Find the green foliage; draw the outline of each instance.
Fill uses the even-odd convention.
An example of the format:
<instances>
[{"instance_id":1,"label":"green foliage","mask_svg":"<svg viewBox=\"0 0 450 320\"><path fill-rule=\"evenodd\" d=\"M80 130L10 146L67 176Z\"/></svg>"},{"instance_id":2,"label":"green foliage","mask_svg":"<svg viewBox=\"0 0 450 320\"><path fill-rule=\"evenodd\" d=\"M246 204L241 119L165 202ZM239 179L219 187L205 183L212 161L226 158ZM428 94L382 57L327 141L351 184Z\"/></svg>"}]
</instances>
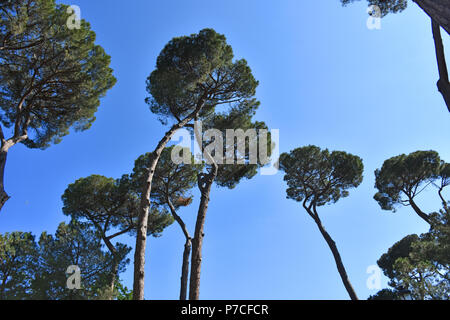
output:
<instances>
[{"instance_id":1,"label":"green foliage","mask_svg":"<svg viewBox=\"0 0 450 320\"><path fill-rule=\"evenodd\" d=\"M147 91L151 96L146 99L151 108L152 112L160 116L161 121L165 123L169 117L178 121L191 113L203 102L204 106L201 110L200 115L205 115L213 111L218 104L229 103L254 96L258 83L252 75L251 70L244 59L233 61L233 52L231 46L227 44L225 36L217 33L211 29L203 29L197 34L174 38L167 44L158 57L156 68L147 79Z\"/></svg>"},{"instance_id":2,"label":"green foliage","mask_svg":"<svg viewBox=\"0 0 450 320\"><path fill-rule=\"evenodd\" d=\"M151 200L153 205L159 207L166 207L168 198L172 202L175 208L179 207L182 203L181 199L187 199L192 198L190 191L197 184L197 174L201 171L202 165L191 164L191 165L174 163L171 158L172 152L189 152L189 150L182 150L175 146L164 148L162 152L154 174L152 185L152 189ZM151 153L146 153L138 158L135 162L135 166L133 170L132 178L135 182L137 187L143 185L143 179L146 179L148 168L152 159ZM191 154L192 162L193 158Z\"/></svg>"},{"instance_id":3,"label":"green foliage","mask_svg":"<svg viewBox=\"0 0 450 320\"><path fill-rule=\"evenodd\" d=\"M404 238L396 243L389 249L387 253L383 254L377 263L387 277L394 278L396 270L394 268L395 263L399 258L403 258L408 257L412 250L412 244L419 240L419 236L415 234L409 235Z\"/></svg>"},{"instance_id":4,"label":"green foliage","mask_svg":"<svg viewBox=\"0 0 450 320\"><path fill-rule=\"evenodd\" d=\"M95 34L86 21L82 20L80 29L71 30L65 25L69 17L66 5L56 5L53 0L20 0L11 5L7 5L5 10L0 10L0 28L3 35L4 49L0 51L0 122L7 128L12 128L13 138L27 137L19 141L31 148L46 148L52 143L58 143L62 137L68 134L70 129L85 130L89 128L95 119L94 115L99 105L99 100L115 83L115 79L109 66L110 58L101 47L95 44Z\"/></svg>"},{"instance_id":5,"label":"green foliage","mask_svg":"<svg viewBox=\"0 0 450 320\"><path fill-rule=\"evenodd\" d=\"M221 131L223 136L226 137L227 129L242 129L244 132L250 129L257 129L257 135L253 138L250 137L244 141L246 149L244 154L239 153L237 149L237 139L233 139L233 146L228 146L226 142L223 143L223 154L226 154L227 147L231 147L234 152L236 164L229 164L223 163L218 165L218 172L215 181L218 186L232 189L243 179L252 179L257 173L257 169L266 164L260 162L258 158L258 164L253 164L249 163L250 154L249 153L249 146L251 142L258 144L259 130L269 130L264 122L256 121L252 119L261 103L255 99L248 99L232 106L227 111L212 113L203 120L203 130L214 129ZM267 144L268 156L270 156L273 146L268 132ZM207 141L202 144L204 148L213 141ZM241 160L245 163L243 164L236 163ZM254 142L249 140L254 138Z\"/></svg>"},{"instance_id":6,"label":"green foliage","mask_svg":"<svg viewBox=\"0 0 450 320\"><path fill-rule=\"evenodd\" d=\"M79 179L68 186L62 197L64 205L63 210L64 214L69 215L74 219L83 219L93 224L93 226L105 233L112 229L122 233L134 234L137 224L137 218L140 198L138 185L132 181L128 175L123 176L117 180L98 175L92 175L88 177ZM166 212L157 210L154 207L149 217L148 234L153 236L158 237L164 229L173 222L170 216Z\"/></svg>"},{"instance_id":7,"label":"green foliage","mask_svg":"<svg viewBox=\"0 0 450 320\"><path fill-rule=\"evenodd\" d=\"M341 151L334 151L330 153L328 149L322 150L318 147L312 145L295 149L289 153L283 153L280 157L279 163L280 167L285 173L284 180L288 183L287 198L300 202L314 204L314 206L322 206L328 203L335 203L342 197L348 196L348 189L358 187L361 183L363 179L363 163L360 157Z\"/></svg>"},{"instance_id":8,"label":"green foliage","mask_svg":"<svg viewBox=\"0 0 450 320\"><path fill-rule=\"evenodd\" d=\"M19 232L11 232L13 233L0 234L0 300L9 300L14 299L18 300L25 299L31 294L31 280L33 276L33 271L36 265L37 255L37 248L34 237L31 233Z\"/></svg>"},{"instance_id":9,"label":"green foliage","mask_svg":"<svg viewBox=\"0 0 450 320\"><path fill-rule=\"evenodd\" d=\"M14 0L16 1L4 0L0 0L0 51L5 50L16 50L35 45L45 40L44 36L51 27L47 19L40 19L40 17L50 16L54 10L55 2L51 0L49 1L44 0L38 1ZM34 37L24 37L23 34L25 32L33 33Z\"/></svg>"},{"instance_id":10,"label":"green foliage","mask_svg":"<svg viewBox=\"0 0 450 320\"><path fill-rule=\"evenodd\" d=\"M64 204L63 211L66 215L70 214L74 219L90 217L100 222L110 219L110 226L116 226L118 218L128 214L127 208L129 199L127 193L122 192L119 188L118 182L113 179L98 175L92 175L88 177L79 179L68 186L63 195L62 198Z\"/></svg>"},{"instance_id":11,"label":"green foliage","mask_svg":"<svg viewBox=\"0 0 450 320\"><path fill-rule=\"evenodd\" d=\"M400 296L399 295L396 291L389 289L383 289L378 292L378 293L374 295L369 297L368 300L400 300Z\"/></svg>"},{"instance_id":12,"label":"green foliage","mask_svg":"<svg viewBox=\"0 0 450 320\"><path fill-rule=\"evenodd\" d=\"M382 16L384 16L388 14L389 13L396 13L401 12L406 9L408 4L408 0L367 0L369 6L370 5L375 5L379 7L381 11ZM359 0L340 0L341 2L344 6Z\"/></svg>"},{"instance_id":13,"label":"green foliage","mask_svg":"<svg viewBox=\"0 0 450 320\"><path fill-rule=\"evenodd\" d=\"M46 300L77 300L96 299L102 294L109 283L109 276L111 271L111 267L114 258L110 254L103 251L101 240L97 232L88 225L83 223L73 221L69 224L61 223L56 232L55 237L44 232L39 239L39 262L33 284L33 299ZM81 271L81 289L77 290L71 290L66 287L67 279L66 270L70 265L75 265L79 267ZM120 265L119 272L123 271L129 260L123 260Z\"/></svg>"},{"instance_id":14,"label":"green foliage","mask_svg":"<svg viewBox=\"0 0 450 320\"><path fill-rule=\"evenodd\" d=\"M133 300L133 291L129 289L125 286L123 284L121 281L116 281L115 287L117 288L117 295L116 299L119 300Z\"/></svg>"},{"instance_id":15,"label":"green foliage","mask_svg":"<svg viewBox=\"0 0 450 320\"><path fill-rule=\"evenodd\" d=\"M393 288L392 292L397 295L397 298L401 297L406 291L412 300L450 300L450 210L446 208L438 213L434 213L431 217L433 220L433 228L427 233L420 235L410 235L404 238L395 244L379 259L378 264L385 274L390 280L389 285Z\"/></svg>"},{"instance_id":16,"label":"green foliage","mask_svg":"<svg viewBox=\"0 0 450 320\"><path fill-rule=\"evenodd\" d=\"M378 190L374 197L383 210L391 210L395 212L396 206L410 204L415 197L427 186L432 182L439 178L442 169L443 179L448 179L445 177L447 168L441 161L437 152L433 151L417 151L407 155L403 154L389 159L385 161L381 169L377 169L375 172L376 181L375 186Z\"/></svg>"},{"instance_id":17,"label":"green foliage","mask_svg":"<svg viewBox=\"0 0 450 320\"><path fill-rule=\"evenodd\" d=\"M0 300L27 300L31 299L48 300L74 300L103 299L109 288L109 282L111 270L114 260L111 254L104 252L99 233L88 224L73 221L68 224L61 223L54 236L43 232L37 244L32 233L17 232L0 235ZM81 289L75 290L67 289L67 267L77 265L81 271ZM130 249L124 246L118 246L118 251L121 255L118 267L118 273L122 273L129 262L125 257Z\"/></svg>"}]
</instances>

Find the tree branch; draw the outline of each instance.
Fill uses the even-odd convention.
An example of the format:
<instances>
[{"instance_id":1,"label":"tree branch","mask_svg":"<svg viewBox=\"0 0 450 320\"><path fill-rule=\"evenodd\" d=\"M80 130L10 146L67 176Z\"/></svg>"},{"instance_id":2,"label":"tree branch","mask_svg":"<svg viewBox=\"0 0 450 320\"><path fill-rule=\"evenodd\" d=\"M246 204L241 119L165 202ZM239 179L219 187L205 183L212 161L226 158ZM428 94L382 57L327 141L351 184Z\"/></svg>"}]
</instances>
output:
<instances>
[{"instance_id":1,"label":"tree branch","mask_svg":"<svg viewBox=\"0 0 450 320\"><path fill-rule=\"evenodd\" d=\"M432 19L432 29L434 41L435 45L436 55L438 66L440 79L438 80L437 85L439 91L442 95L450 113L450 86L447 66L446 64L444 48L441 35L440 28L439 24Z\"/></svg>"}]
</instances>

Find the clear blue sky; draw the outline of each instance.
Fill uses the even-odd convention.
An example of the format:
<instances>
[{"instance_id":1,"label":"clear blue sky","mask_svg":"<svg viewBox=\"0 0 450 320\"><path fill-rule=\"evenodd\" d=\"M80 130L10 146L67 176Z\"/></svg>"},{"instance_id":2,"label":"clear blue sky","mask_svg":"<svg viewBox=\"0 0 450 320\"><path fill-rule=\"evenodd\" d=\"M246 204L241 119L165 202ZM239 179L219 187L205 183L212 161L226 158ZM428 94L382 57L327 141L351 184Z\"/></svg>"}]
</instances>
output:
<instances>
[{"instance_id":1,"label":"clear blue sky","mask_svg":"<svg viewBox=\"0 0 450 320\"><path fill-rule=\"evenodd\" d=\"M22 145L11 148L6 169L6 190L12 196L0 214L0 232L31 231L38 236L44 230L54 233L58 224L68 219L62 214L61 196L69 183L94 173L117 178L131 171L135 159L141 154L152 150L165 130L145 104L145 79L154 68L157 55L171 37L195 33L207 26L225 34L237 57L246 58L260 84L256 95L262 104L256 116L271 128L280 129L280 148L282 152L310 144L334 150L343 150L363 157L366 176L362 185L336 204L319 209L324 225L337 243L350 278L361 299L377 292L366 288L367 270L392 244L408 234L428 231L426 224L407 207L394 214L382 211L373 199L374 171L389 157L418 150L436 149L445 161L450 161L450 116L435 84L438 78L429 18L412 1L406 12L383 19L381 30L369 31L366 26L366 1L342 8L338 0L289 0L165 1L73 0L81 9L82 17L90 22L97 35L97 41L111 56L117 84L101 102L96 121L90 130L65 137L62 142L44 151L27 149ZM206 224L201 285L201 299L348 299L338 274L331 252L312 221L297 203L285 198L285 185L280 174L273 176L258 176L242 183L234 190L213 188ZM148 241L145 295L147 299L177 299L184 239L178 225L173 224L161 238ZM437 210L440 202L434 194L427 193L419 200L426 210ZM198 194L193 205L181 212L192 230L198 202ZM132 287L132 263L122 276L128 286ZM450 52L449 36L443 33L446 49ZM133 244L133 239L123 237L121 241Z\"/></svg>"}]
</instances>

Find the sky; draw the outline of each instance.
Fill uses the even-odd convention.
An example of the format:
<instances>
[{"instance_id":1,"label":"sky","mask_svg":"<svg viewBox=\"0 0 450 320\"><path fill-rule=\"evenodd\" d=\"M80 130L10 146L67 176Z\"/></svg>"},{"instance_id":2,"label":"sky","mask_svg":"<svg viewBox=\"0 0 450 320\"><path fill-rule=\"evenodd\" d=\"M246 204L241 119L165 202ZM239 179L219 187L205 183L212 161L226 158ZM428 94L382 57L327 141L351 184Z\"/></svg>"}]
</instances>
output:
<instances>
[{"instance_id":1,"label":"sky","mask_svg":"<svg viewBox=\"0 0 450 320\"><path fill-rule=\"evenodd\" d=\"M63 215L61 197L67 185L82 177L97 174L116 178L131 171L138 156L153 149L166 130L145 104L145 80L155 67L156 59L163 46L174 37L196 33L204 28L212 28L225 35L237 58L246 58L259 84L256 96L262 103L254 119L267 122L269 129L280 129L280 152L311 144L328 149L345 151L362 157L365 167L363 183L346 198L333 205L321 207L319 212L325 227L336 242L351 281L359 297L365 299L378 291L367 287L368 270L388 248L408 234L427 232L427 225L409 208L401 208L395 213L383 211L374 200L374 172L390 157L419 150L437 150L443 160L450 161L450 115L436 87L438 74L429 17L411 1L406 12L382 18L380 30L369 30L366 25L367 16L365 0L343 8L338 0L247 0L243 1L179 0L154 1L140 0L71 0L70 4L80 6L82 18L90 22L97 35L97 41L111 57L117 83L102 100L93 126L85 132L73 132L60 143L45 150L31 150L22 145L14 146L9 152L5 176L5 189L11 197L0 214L0 233L15 231L30 231L37 236L44 231L54 233L59 223L69 220ZM258 175L241 183L233 190L213 187L206 221L200 299L349 299L340 279L331 252L316 226L299 204L286 198L283 173L271 176ZM158 239L150 239L147 245L145 299L178 299L184 237L178 225L173 223ZM438 210L440 202L435 191L421 194L419 204L428 212ZM192 233L200 196L195 192L194 203L180 212ZM132 287L132 262L121 276L128 287ZM449 61L450 43L448 34L442 33ZM123 235L119 240L133 246L135 240ZM383 276L382 288L388 280Z\"/></svg>"}]
</instances>

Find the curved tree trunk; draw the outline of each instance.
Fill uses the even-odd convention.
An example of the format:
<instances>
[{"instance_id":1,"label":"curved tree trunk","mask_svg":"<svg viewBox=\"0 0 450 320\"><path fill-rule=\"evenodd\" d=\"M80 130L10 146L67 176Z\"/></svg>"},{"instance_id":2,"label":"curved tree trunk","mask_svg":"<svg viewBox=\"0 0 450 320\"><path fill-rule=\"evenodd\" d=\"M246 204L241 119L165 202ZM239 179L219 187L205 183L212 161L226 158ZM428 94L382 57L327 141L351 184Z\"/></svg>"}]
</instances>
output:
<instances>
[{"instance_id":1,"label":"curved tree trunk","mask_svg":"<svg viewBox=\"0 0 450 320\"><path fill-rule=\"evenodd\" d=\"M192 120L197 117L204 105L207 97L206 92L199 100L195 110L184 119L173 126L164 136L160 141L152 154L153 156L148 172L148 176L142 191L139 210L137 232L134 260L133 300L144 300L145 268L145 255L147 236L147 229L152 182L157 163L163 150L176 132L188 124Z\"/></svg>"},{"instance_id":2,"label":"curved tree trunk","mask_svg":"<svg viewBox=\"0 0 450 320\"><path fill-rule=\"evenodd\" d=\"M356 292L351 284L346 271L339 252L336 245L334 241L328 233L323 226L315 208L313 213L310 209L308 212L314 220L329 247L332 252L336 265L342 281L349 295L352 300L358 300Z\"/></svg>"},{"instance_id":3,"label":"curved tree trunk","mask_svg":"<svg viewBox=\"0 0 450 320\"><path fill-rule=\"evenodd\" d=\"M110 239L103 234L102 237L105 244L112 255L113 257L113 263L111 267L111 271L109 283L109 295L108 299L113 301L113 297L115 286L115 284L118 272L120 262L117 256L117 250L111 242Z\"/></svg>"},{"instance_id":4,"label":"curved tree trunk","mask_svg":"<svg viewBox=\"0 0 450 320\"><path fill-rule=\"evenodd\" d=\"M14 136L8 139L5 139L2 126L0 124L0 141L1 145L0 150L0 212L6 202L10 198L4 189L4 174L7 157L8 152L11 147L28 139L27 128L30 122L30 120L28 116L22 126L22 120L16 121L14 131ZM26 94L22 99L18 107L18 111L20 112L23 104L27 96Z\"/></svg>"},{"instance_id":5,"label":"curved tree trunk","mask_svg":"<svg viewBox=\"0 0 450 320\"><path fill-rule=\"evenodd\" d=\"M409 202L411 206L418 216L420 217L432 227L433 227L432 221L431 221L430 217L419 208L415 202L410 196L409 198Z\"/></svg>"},{"instance_id":6,"label":"curved tree trunk","mask_svg":"<svg viewBox=\"0 0 450 320\"><path fill-rule=\"evenodd\" d=\"M181 277L180 294L180 300L186 300L187 298L188 283L189 271L189 263L192 245L192 241L186 226L184 222L181 218L176 212L176 210L171 201L168 194L166 197L166 201L175 220L180 226L186 239L186 242L184 248L183 256Z\"/></svg>"},{"instance_id":7,"label":"curved tree trunk","mask_svg":"<svg viewBox=\"0 0 450 320\"><path fill-rule=\"evenodd\" d=\"M433 35L436 51L436 53L440 78L437 83L437 86L439 91L443 97L449 111L450 113L450 86L445 57L444 49L441 36L440 27L442 27L450 35L450 0L412 0L432 19L432 27Z\"/></svg>"},{"instance_id":8,"label":"curved tree trunk","mask_svg":"<svg viewBox=\"0 0 450 320\"><path fill-rule=\"evenodd\" d=\"M445 187L441 186L438 191L438 194L442 202L444 209L447 210L448 208L448 201L443 197L442 192L444 188Z\"/></svg>"},{"instance_id":9,"label":"curved tree trunk","mask_svg":"<svg viewBox=\"0 0 450 320\"><path fill-rule=\"evenodd\" d=\"M439 24L434 20L432 20L432 29L435 46L437 62L438 64L439 75L440 77L437 83L438 90L442 95L450 113L450 85L447 66L446 63L444 48L441 35L440 28Z\"/></svg>"}]
</instances>

